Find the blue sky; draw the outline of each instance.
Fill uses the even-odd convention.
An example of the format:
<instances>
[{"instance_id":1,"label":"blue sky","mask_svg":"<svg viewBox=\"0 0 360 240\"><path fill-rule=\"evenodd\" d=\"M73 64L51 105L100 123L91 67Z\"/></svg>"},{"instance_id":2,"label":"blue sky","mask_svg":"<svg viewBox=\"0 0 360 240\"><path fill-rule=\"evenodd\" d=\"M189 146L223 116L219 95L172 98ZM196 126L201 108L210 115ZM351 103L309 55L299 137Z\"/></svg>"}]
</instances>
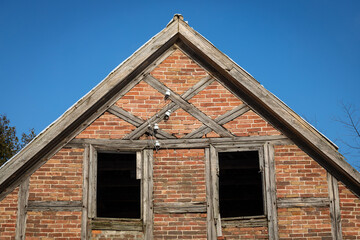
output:
<instances>
[{"instance_id":1,"label":"blue sky","mask_svg":"<svg viewBox=\"0 0 360 240\"><path fill-rule=\"evenodd\" d=\"M199 32L251 74L262 84L339 146L342 153L350 152L340 140L352 141L346 129L333 119L343 116L340 102L351 103L360 109L360 1L303 0L299 1L143 1L24 1L10 1L0 0L0 114L6 114L12 125L16 126L19 134L33 128L39 133L97 84L120 63L153 36L164 28L175 13L181 13L190 26ZM360 155L345 154L351 164L360 164Z\"/></svg>"}]
</instances>

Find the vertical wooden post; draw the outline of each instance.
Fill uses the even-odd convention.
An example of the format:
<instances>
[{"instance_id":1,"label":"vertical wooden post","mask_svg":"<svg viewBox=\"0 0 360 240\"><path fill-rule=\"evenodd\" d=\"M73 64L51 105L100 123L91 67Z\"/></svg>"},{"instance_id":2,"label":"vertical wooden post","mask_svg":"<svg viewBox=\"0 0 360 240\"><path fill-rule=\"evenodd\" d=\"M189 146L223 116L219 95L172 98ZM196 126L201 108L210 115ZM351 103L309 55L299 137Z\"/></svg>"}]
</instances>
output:
<instances>
[{"instance_id":1,"label":"vertical wooden post","mask_svg":"<svg viewBox=\"0 0 360 240\"><path fill-rule=\"evenodd\" d=\"M214 211L213 204L213 197L212 182L211 169L210 154L210 150L209 148L205 148L205 169L206 185L206 189L207 209L207 239L209 240L216 239L216 233L213 209Z\"/></svg>"},{"instance_id":2,"label":"vertical wooden post","mask_svg":"<svg viewBox=\"0 0 360 240\"><path fill-rule=\"evenodd\" d=\"M29 185L30 177L28 177L25 181L20 184L18 198L18 204L17 217L15 239L17 240L21 240L25 239L26 224L27 212L27 208L29 192Z\"/></svg>"},{"instance_id":3,"label":"vertical wooden post","mask_svg":"<svg viewBox=\"0 0 360 240\"><path fill-rule=\"evenodd\" d=\"M342 239L341 216L339 198L338 183L336 178L334 177L328 172L327 174L328 186L329 193L330 207L330 212L332 231L332 235L333 239L342 240Z\"/></svg>"},{"instance_id":4,"label":"vertical wooden post","mask_svg":"<svg viewBox=\"0 0 360 240\"><path fill-rule=\"evenodd\" d=\"M142 188L142 192L143 200L142 198L143 214L143 223L145 227L145 240L151 240L153 237L153 150L149 149L143 151L143 167L142 184L143 190Z\"/></svg>"},{"instance_id":5,"label":"vertical wooden post","mask_svg":"<svg viewBox=\"0 0 360 240\"><path fill-rule=\"evenodd\" d=\"M88 217L92 219L96 217L96 201L97 185L96 187L97 181L97 152L95 148L91 145L89 147L89 182L88 203Z\"/></svg>"},{"instance_id":6,"label":"vertical wooden post","mask_svg":"<svg viewBox=\"0 0 360 240\"><path fill-rule=\"evenodd\" d=\"M89 231L88 214L88 200L89 180L89 172L90 152L90 145L87 145L84 150L83 163L83 185L82 189L83 193L82 198L82 213L81 234L81 239L84 240L89 239L89 235L90 235Z\"/></svg>"},{"instance_id":7,"label":"vertical wooden post","mask_svg":"<svg viewBox=\"0 0 360 240\"><path fill-rule=\"evenodd\" d=\"M276 197L276 186L275 171L274 150L273 145L268 142L264 146L264 162L265 178L266 208L268 220L268 225L269 239L274 240L279 240L278 231L277 208Z\"/></svg>"},{"instance_id":8,"label":"vertical wooden post","mask_svg":"<svg viewBox=\"0 0 360 240\"><path fill-rule=\"evenodd\" d=\"M213 213L214 219L216 226L216 233L217 237L218 237L222 236L222 232L221 221L219 205L219 174L218 155L216 149L211 144L210 147L210 164L211 168L212 184L213 202L212 200L213 206Z\"/></svg>"}]
</instances>

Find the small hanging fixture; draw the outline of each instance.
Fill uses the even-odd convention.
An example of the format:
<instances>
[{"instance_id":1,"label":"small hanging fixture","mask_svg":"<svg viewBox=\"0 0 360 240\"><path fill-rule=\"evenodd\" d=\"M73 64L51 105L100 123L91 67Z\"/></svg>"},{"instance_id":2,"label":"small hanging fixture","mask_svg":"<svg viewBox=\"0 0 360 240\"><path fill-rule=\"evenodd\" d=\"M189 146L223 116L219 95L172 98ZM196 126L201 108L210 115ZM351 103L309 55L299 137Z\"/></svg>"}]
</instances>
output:
<instances>
[{"instance_id":1,"label":"small hanging fixture","mask_svg":"<svg viewBox=\"0 0 360 240\"><path fill-rule=\"evenodd\" d=\"M164 117L165 120L168 120L171 114L171 110L167 110Z\"/></svg>"},{"instance_id":2,"label":"small hanging fixture","mask_svg":"<svg viewBox=\"0 0 360 240\"><path fill-rule=\"evenodd\" d=\"M159 129L159 127L157 123L155 123L153 129L155 134L156 133L157 133Z\"/></svg>"},{"instance_id":3,"label":"small hanging fixture","mask_svg":"<svg viewBox=\"0 0 360 240\"><path fill-rule=\"evenodd\" d=\"M160 145L161 146L159 141L157 139L155 142L155 146L154 146L156 151L158 151L160 149Z\"/></svg>"},{"instance_id":4,"label":"small hanging fixture","mask_svg":"<svg viewBox=\"0 0 360 240\"><path fill-rule=\"evenodd\" d=\"M165 93L165 98L164 96L165 100L169 98L171 94L170 90L168 88Z\"/></svg>"}]
</instances>

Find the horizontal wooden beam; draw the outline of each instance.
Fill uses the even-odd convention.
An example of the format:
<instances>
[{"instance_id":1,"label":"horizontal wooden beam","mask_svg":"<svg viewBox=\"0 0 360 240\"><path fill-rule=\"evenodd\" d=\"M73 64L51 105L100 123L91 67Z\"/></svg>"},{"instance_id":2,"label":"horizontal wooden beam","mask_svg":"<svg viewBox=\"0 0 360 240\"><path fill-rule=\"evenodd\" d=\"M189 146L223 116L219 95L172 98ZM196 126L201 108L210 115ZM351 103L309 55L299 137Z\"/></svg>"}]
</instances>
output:
<instances>
[{"instance_id":1,"label":"horizontal wooden beam","mask_svg":"<svg viewBox=\"0 0 360 240\"><path fill-rule=\"evenodd\" d=\"M123 219L103 218L97 218L90 220L90 223L91 229L98 230L109 230L128 231L142 231L143 229L143 225L142 220L138 219Z\"/></svg>"},{"instance_id":2,"label":"horizontal wooden beam","mask_svg":"<svg viewBox=\"0 0 360 240\"><path fill-rule=\"evenodd\" d=\"M207 147L211 144L217 147L223 147L252 146L262 144L266 142L270 142L274 144L291 144L287 137L281 135L276 136L254 136L244 137L222 138L212 138L190 139L158 139L160 144L160 148L202 148ZM132 151L136 151L141 150L145 148L154 148L153 140L129 140L107 139L74 139L68 143L65 147L80 148L84 148L88 143L99 149L106 150L119 150L123 151L127 150Z\"/></svg>"},{"instance_id":3,"label":"horizontal wooden beam","mask_svg":"<svg viewBox=\"0 0 360 240\"><path fill-rule=\"evenodd\" d=\"M255 217L251 217L233 218L222 218L222 223L221 223L223 228L231 227L267 227L268 225L268 221L266 217L264 216L253 216Z\"/></svg>"},{"instance_id":4,"label":"horizontal wooden beam","mask_svg":"<svg viewBox=\"0 0 360 240\"><path fill-rule=\"evenodd\" d=\"M329 198L316 198L311 197L307 198L281 198L277 199L277 204L279 208L285 208L304 207L328 207L330 203L330 202Z\"/></svg>"},{"instance_id":5,"label":"horizontal wooden beam","mask_svg":"<svg viewBox=\"0 0 360 240\"><path fill-rule=\"evenodd\" d=\"M160 203L154 204L154 212L157 213L206 213L207 209L206 202L191 202L187 203Z\"/></svg>"},{"instance_id":6,"label":"horizontal wooden beam","mask_svg":"<svg viewBox=\"0 0 360 240\"><path fill-rule=\"evenodd\" d=\"M82 211L82 205L81 201L29 201L28 203L27 210L30 211Z\"/></svg>"}]
</instances>

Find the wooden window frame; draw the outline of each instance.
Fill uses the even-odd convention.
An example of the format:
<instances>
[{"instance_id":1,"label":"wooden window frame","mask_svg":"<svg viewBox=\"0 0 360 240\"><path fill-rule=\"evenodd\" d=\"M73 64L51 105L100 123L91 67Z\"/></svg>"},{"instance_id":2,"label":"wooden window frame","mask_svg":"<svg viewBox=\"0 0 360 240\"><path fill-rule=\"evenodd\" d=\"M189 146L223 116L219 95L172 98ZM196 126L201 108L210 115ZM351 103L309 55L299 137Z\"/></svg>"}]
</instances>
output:
<instances>
[{"instance_id":1,"label":"wooden window frame","mask_svg":"<svg viewBox=\"0 0 360 240\"><path fill-rule=\"evenodd\" d=\"M88 209L87 213L89 221L90 230L107 230L130 231L144 231L145 235L147 235L149 240L152 233L152 222L153 216L152 212L153 206L152 207L153 169L153 149L112 149L90 145L89 154L89 163L88 186ZM127 218L111 218L97 217L96 212L97 201L96 197L97 193L97 159L98 161L97 152L110 152L114 153L129 152L136 152L136 178L141 180L140 187L141 194L140 207L141 214L139 219Z\"/></svg>"},{"instance_id":2,"label":"wooden window frame","mask_svg":"<svg viewBox=\"0 0 360 240\"><path fill-rule=\"evenodd\" d=\"M268 142L264 144L246 145L241 145L227 144L214 146L212 145L206 149L206 170L208 185L207 183L208 215L208 239L222 236L222 226L267 226L269 230L269 239L278 239L277 227L276 192L275 179L274 154L273 145ZM263 207L264 211L264 215L252 216L243 216L227 218L222 219L220 215L219 196L219 161L218 152L237 152L239 151L258 151L259 155L259 167L262 174Z\"/></svg>"}]
</instances>

